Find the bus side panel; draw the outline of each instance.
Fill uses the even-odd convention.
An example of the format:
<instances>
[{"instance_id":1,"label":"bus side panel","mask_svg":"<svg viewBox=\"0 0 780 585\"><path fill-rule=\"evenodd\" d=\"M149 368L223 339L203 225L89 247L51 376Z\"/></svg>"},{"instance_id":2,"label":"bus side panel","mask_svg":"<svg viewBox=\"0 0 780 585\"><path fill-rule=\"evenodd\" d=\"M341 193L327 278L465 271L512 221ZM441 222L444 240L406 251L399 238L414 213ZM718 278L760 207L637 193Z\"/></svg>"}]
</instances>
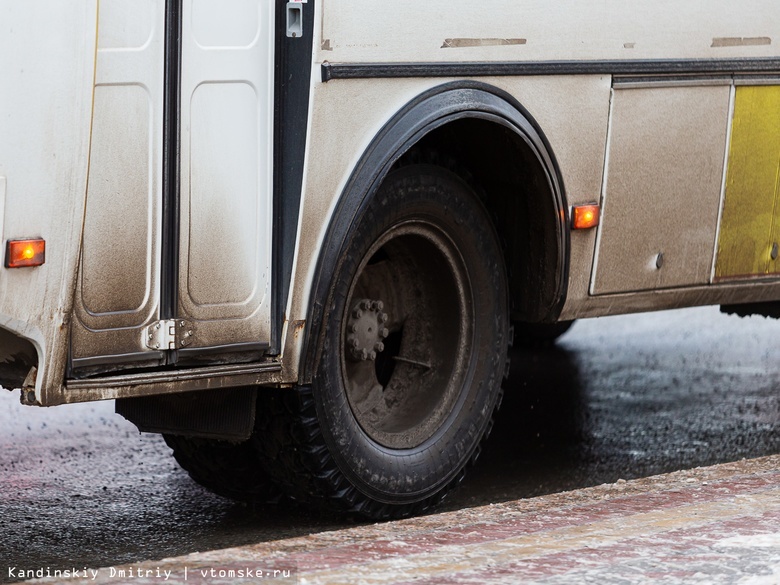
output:
<instances>
[{"instance_id":1,"label":"bus side panel","mask_svg":"<svg viewBox=\"0 0 780 585\"><path fill-rule=\"evenodd\" d=\"M313 102L293 295L287 317L297 334L305 318L319 248L338 197L359 157L382 126L409 99L450 78L337 79L321 83L319 64L377 64L372 73L380 76L385 64L424 63L433 67L441 63L631 60L777 58L778 52L774 36L780 16L779 4L771 0L753 0L738 6L725 0L694 0L682 4L669 0L651 3L613 0L595 5L568 0L554 5L540 0L500 0L489 7L458 0L446 3L416 3L413 9L399 12L395 4L371 0L358 9L343 0L332 0L318 6L318 20L315 25L315 68L313 78ZM475 79L507 89L533 116L549 140L559 163L570 204L600 202L607 141L611 75ZM591 297L590 288L595 251L596 230L571 233L569 289L561 319L661 308L772 294L772 285L728 290L710 285L697 271L699 286ZM294 368L294 358L302 335L288 336L285 358L287 368ZM718 200L709 190L707 217L717 213ZM696 270L712 261L712 248L701 254ZM714 247L713 226L709 220L706 236ZM726 122L721 115L717 131L721 136Z\"/></svg>"},{"instance_id":2,"label":"bus side panel","mask_svg":"<svg viewBox=\"0 0 780 585\"><path fill-rule=\"evenodd\" d=\"M600 2L583 2L579 0L495 0L489 4L467 0L416 2L399 11L397 3L382 0L366 0L357 7L349 0L328 0L324 6L320 58L334 63L447 62L592 60L762 57L777 56L778 5L775 0L747 0L737 3L730 0L604 0Z\"/></svg>"},{"instance_id":3,"label":"bus side panel","mask_svg":"<svg viewBox=\"0 0 780 585\"><path fill-rule=\"evenodd\" d=\"M0 269L0 327L33 342L38 354L38 369L35 400L44 403L55 399L63 380L67 353L68 323L70 317L85 197L95 50L97 4L95 0L42 0L35 2L0 2L0 21L4 24L0 38L0 112L0 177L4 178L6 191L2 240L33 237L46 239L46 262L38 268Z\"/></svg>"}]
</instances>

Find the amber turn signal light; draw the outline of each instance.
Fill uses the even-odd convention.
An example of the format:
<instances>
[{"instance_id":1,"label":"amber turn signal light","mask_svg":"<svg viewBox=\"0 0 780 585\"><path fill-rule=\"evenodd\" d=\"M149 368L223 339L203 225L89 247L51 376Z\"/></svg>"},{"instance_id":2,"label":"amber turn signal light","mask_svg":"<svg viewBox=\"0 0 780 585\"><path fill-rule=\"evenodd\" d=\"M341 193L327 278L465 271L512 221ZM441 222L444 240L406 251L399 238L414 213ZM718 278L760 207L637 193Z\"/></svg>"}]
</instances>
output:
<instances>
[{"instance_id":1,"label":"amber turn signal light","mask_svg":"<svg viewBox=\"0 0 780 585\"><path fill-rule=\"evenodd\" d=\"M598 226L600 218L600 207L596 204L590 204L586 205L574 206L572 209L572 228L576 230L589 229Z\"/></svg>"},{"instance_id":2,"label":"amber turn signal light","mask_svg":"<svg viewBox=\"0 0 780 585\"><path fill-rule=\"evenodd\" d=\"M5 262L5 267L10 268L33 267L43 265L45 261L45 241L42 239L28 239L26 240L9 240L7 244Z\"/></svg>"}]
</instances>

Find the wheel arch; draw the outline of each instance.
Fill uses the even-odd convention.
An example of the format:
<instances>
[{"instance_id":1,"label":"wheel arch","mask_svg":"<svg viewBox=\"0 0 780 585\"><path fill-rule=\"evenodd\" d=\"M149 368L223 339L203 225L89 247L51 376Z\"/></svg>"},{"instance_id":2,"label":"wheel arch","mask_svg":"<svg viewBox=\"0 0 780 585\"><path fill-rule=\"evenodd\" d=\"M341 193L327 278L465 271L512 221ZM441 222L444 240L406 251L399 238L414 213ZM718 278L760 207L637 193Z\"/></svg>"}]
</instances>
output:
<instances>
[{"instance_id":1,"label":"wheel arch","mask_svg":"<svg viewBox=\"0 0 780 585\"><path fill-rule=\"evenodd\" d=\"M569 252L568 209L562 177L552 149L541 128L517 100L505 91L484 83L465 81L446 83L424 92L408 103L386 123L360 158L343 190L329 224L317 262L307 320L311 324L301 356L299 383L311 383L317 366L330 287L330 276L335 273L353 225L359 219L389 171L409 158L443 150L446 158L454 162L481 193L504 247L510 281L512 317L528 321L554 321L562 310L568 280ZM489 152L484 146L497 138L507 141L511 147L474 170L473 154ZM499 176L504 187L499 193L492 192L484 180L487 175ZM542 215L539 223L523 220L521 229L510 220L517 217L528 218L530 214ZM458 148L442 148L443 144L452 139L454 129ZM467 149L464 140L471 140Z\"/></svg>"},{"instance_id":2,"label":"wheel arch","mask_svg":"<svg viewBox=\"0 0 780 585\"><path fill-rule=\"evenodd\" d=\"M0 369L0 386L10 390L22 388L28 379L35 380L40 361L39 357L41 353L36 343L9 329L0 327ZM26 400L26 396L21 397Z\"/></svg>"}]
</instances>

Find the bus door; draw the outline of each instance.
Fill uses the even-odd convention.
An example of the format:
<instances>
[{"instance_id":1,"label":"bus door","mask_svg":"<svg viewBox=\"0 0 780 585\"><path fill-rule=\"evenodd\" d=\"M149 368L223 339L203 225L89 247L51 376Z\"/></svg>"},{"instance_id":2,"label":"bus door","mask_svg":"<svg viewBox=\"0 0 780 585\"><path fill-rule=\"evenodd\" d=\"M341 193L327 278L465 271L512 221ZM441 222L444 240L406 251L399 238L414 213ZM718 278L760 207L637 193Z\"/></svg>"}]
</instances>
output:
<instances>
[{"instance_id":1,"label":"bus door","mask_svg":"<svg viewBox=\"0 0 780 585\"><path fill-rule=\"evenodd\" d=\"M71 365L75 375L119 368L257 359L271 341L271 297L273 22L274 3L262 0L132 0L100 0L89 177L81 257L71 334Z\"/></svg>"}]
</instances>

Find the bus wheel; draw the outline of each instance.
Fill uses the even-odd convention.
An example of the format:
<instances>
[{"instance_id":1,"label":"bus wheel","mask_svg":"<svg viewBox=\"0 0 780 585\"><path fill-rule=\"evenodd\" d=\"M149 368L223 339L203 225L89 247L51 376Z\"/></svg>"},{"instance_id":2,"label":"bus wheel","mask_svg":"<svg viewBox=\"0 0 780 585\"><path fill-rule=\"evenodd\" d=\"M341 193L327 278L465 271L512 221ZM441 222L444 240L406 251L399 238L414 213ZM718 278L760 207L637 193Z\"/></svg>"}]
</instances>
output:
<instances>
[{"instance_id":1,"label":"bus wheel","mask_svg":"<svg viewBox=\"0 0 780 585\"><path fill-rule=\"evenodd\" d=\"M462 479L465 466L477 456L481 442L489 432L500 398L509 340L507 286L501 250L487 213L472 189L455 174L434 165L414 165L394 171L387 178L348 238L348 248L334 274L314 384L276 397L260 392L277 406L259 407L256 442L269 458L278 462L274 478L287 486L294 497L360 513L375 519L399 517L422 512L437 502Z\"/></svg>"},{"instance_id":2,"label":"bus wheel","mask_svg":"<svg viewBox=\"0 0 780 585\"><path fill-rule=\"evenodd\" d=\"M277 503L281 498L281 492L263 470L257 454L249 442L233 443L212 439L186 437L168 434L163 434L165 441L172 450L177 463L187 472L194 481L212 492L224 497L235 500L256 503Z\"/></svg>"}]
</instances>

